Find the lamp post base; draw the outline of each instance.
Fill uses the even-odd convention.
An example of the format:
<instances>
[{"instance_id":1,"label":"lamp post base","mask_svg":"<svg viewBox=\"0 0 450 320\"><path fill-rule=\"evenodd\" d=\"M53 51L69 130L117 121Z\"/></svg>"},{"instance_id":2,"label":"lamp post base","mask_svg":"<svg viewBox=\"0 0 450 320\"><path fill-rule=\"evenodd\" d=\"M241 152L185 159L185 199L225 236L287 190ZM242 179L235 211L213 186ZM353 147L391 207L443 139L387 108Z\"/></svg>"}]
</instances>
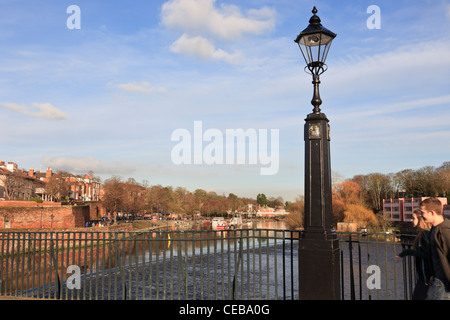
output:
<instances>
[{"instance_id":1,"label":"lamp post base","mask_svg":"<svg viewBox=\"0 0 450 320\"><path fill-rule=\"evenodd\" d=\"M300 239L299 258L299 296L300 300L340 300L340 258L339 241L336 236L335 239L328 239L322 235L317 237L310 235L311 239L305 234L306 238Z\"/></svg>"}]
</instances>

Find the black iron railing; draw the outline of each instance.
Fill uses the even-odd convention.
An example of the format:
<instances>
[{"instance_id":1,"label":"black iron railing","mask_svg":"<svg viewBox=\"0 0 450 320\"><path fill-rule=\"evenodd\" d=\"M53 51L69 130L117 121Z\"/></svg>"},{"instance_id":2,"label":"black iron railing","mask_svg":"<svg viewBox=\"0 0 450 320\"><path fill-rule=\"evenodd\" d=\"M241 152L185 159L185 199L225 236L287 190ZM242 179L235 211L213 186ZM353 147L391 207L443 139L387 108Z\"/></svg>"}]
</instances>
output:
<instances>
[{"instance_id":1,"label":"black iron railing","mask_svg":"<svg viewBox=\"0 0 450 320\"><path fill-rule=\"evenodd\" d=\"M165 299L214 300L230 299L251 300L298 299L298 260L299 232L294 230L254 229L239 229L237 230L114 232L101 231L71 232L0 232L0 296L16 296L49 299L104 300L161 300ZM414 281L414 265L410 258L396 258L397 254L411 242L409 237L387 234L338 233L341 250L341 294L343 299L410 299Z\"/></svg>"},{"instance_id":2,"label":"black iron railing","mask_svg":"<svg viewBox=\"0 0 450 320\"><path fill-rule=\"evenodd\" d=\"M404 249L411 247L414 237L409 235L401 235L389 233L371 234L373 233L350 233L338 233L340 241L341 255L341 298L355 300L407 300L411 299L413 289L415 281L415 267L412 257L399 258L397 255Z\"/></svg>"}]
</instances>

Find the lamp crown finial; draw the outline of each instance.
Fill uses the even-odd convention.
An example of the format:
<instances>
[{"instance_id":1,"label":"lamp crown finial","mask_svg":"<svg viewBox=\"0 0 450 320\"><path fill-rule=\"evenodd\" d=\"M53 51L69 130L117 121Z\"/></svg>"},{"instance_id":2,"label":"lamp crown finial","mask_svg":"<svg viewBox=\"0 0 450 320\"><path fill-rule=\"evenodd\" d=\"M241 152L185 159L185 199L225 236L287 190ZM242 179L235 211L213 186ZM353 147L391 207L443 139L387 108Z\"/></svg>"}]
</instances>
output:
<instances>
[{"instance_id":1,"label":"lamp crown finial","mask_svg":"<svg viewBox=\"0 0 450 320\"><path fill-rule=\"evenodd\" d=\"M309 22L312 26L316 26L317 27L321 25L321 20L316 14L318 11L314 5L314 7L312 11L313 15L310 19Z\"/></svg>"}]
</instances>

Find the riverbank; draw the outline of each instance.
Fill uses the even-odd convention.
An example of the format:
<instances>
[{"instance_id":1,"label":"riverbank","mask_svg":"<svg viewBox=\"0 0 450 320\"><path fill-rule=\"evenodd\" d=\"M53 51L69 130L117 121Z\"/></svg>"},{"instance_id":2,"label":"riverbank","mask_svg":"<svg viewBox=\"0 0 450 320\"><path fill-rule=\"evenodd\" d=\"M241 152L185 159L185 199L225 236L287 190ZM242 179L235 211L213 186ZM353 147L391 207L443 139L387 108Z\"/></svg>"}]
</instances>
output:
<instances>
[{"instance_id":1,"label":"riverbank","mask_svg":"<svg viewBox=\"0 0 450 320\"><path fill-rule=\"evenodd\" d=\"M212 225L204 222L204 220L133 220L135 221L125 222L119 223L117 226L127 227L132 231L160 230L166 228L168 228L172 230L176 229L191 230L197 230L210 227ZM280 225L287 226L285 220L261 218L262 219L254 219L252 225L258 225L259 228L273 228L275 224L279 227ZM102 227L94 227L93 230L97 229L102 230Z\"/></svg>"}]
</instances>

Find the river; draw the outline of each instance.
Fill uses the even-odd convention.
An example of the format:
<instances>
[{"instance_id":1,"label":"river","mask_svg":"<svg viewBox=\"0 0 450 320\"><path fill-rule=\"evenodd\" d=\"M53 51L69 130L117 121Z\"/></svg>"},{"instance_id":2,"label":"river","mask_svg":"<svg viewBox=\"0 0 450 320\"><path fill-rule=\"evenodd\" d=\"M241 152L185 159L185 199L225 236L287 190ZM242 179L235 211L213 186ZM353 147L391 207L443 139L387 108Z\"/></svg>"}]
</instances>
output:
<instances>
[{"instance_id":1,"label":"river","mask_svg":"<svg viewBox=\"0 0 450 320\"><path fill-rule=\"evenodd\" d=\"M297 257L298 233L294 232L296 239L289 239L292 233L283 231L286 225L282 222L268 221L259 221L253 225L253 229L246 229L215 231L208 226L200 224L188 230L181 229L171 231L145 232L132 240L124 240L118 246L130 243L126 251L117 249L113 263L109 260L96 265L96 270L81 278L79 290L63 290L63 297L70 298L74 296L83 299L154 299L158 300L171 299L199 299L203 300L232 299L284 299L297 298L295 278L298 272Z\"/></svg>"},{"instance_id":2,"label":"river","mask_svg":"<svg viewBox=\"0 0 450 320\"><path fill-rule=\"evenodd\" d=\"M16 255L13 262L6 264L10 271L26 270L28 274L23 278L11 274L6 287L14 291L19 287L26 288L25 283L41 289L39 294L35 289L32 295L51 297L58 295L64 299L152 299L156 300L175 299L201 300L236 299L244 300L257 299L269 300L278 299L298 299L298 232L286 230L285 222L269 221L258 221L249 229L214 231L209 225L197 224L195 228L137 232L113 233L107 238L88 239L84 246L68 244L82 244L77 240L55 241L55 249L47 249L42 259L35 254L25 256ZM411 259L402 259L395 257L401 250L401 243L387 239L373 241L372 237L357 236L350 243L347 236L340 241L344 299L403 299L408 296L414 276L411 273ZM379 267L379 275L375 288L370 289L367 281L372 274L367 271L374 266ZM76 279L65 272L70 264L79 266L81 272ZM57 283L56 274L60 280L60 290L55 290ZM35 266L33 260L44 261ZM47 260L50 268L44 267Z\"/></svg>"}]
</instances>

